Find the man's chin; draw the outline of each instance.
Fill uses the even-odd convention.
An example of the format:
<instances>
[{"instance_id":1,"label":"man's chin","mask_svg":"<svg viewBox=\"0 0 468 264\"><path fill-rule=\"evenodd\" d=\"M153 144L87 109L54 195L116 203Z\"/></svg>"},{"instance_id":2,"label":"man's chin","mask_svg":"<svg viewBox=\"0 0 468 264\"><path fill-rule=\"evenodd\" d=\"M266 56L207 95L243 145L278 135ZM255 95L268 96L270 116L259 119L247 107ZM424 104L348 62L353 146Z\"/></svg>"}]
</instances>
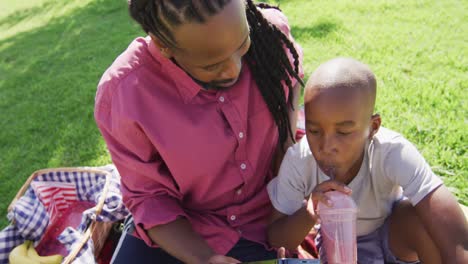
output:
<instances>
[{"instance_id":1,"label":"man's chin","mask_svg":"<svg viewBox=\"0 0 468 264\"><path fill-rule=\"evenodd\" d=\"M212 85L211 86L218 90L223 90L231 87L237 82L237 78L236 80L234 80L228 83L220 83L216 84L216 83Z\"/></svg>"}]
</instances>

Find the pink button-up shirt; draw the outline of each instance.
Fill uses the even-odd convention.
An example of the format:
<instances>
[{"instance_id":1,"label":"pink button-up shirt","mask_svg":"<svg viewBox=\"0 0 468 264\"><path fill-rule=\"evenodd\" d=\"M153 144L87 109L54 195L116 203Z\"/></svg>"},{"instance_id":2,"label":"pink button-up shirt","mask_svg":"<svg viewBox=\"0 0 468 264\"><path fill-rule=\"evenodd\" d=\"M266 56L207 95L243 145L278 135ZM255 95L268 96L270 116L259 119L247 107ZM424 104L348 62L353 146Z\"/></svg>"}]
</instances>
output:
<instances>
[{"instance_id":1,"label":"pink button-up shirt","mask_svg":"<svg viewBox=\"0 0 468 264\"><path fill-rule=\"evenodd\" d=\"M182 216L189 220L194 230L200 234L217 253L226 254L241 237L266 245L266 226L271 207L265 186L272 177L271 163L278 141L277 128L248 68L244 62L238 82L226 91L206 92L182 70L171 61L162 56L149 37L135 39L125 52L121 54L103 76L99 84L96 97L95 118L109 150L113 161L120 172L124 202L133 215L136 226L136 235L151 246L155 246L145 231L155 226L168 223ZM275 9L262 10L267 18L289 36L289 28L285 16ZM298 45L297 50L302 53Z\"/></svg>"}]
</instances>

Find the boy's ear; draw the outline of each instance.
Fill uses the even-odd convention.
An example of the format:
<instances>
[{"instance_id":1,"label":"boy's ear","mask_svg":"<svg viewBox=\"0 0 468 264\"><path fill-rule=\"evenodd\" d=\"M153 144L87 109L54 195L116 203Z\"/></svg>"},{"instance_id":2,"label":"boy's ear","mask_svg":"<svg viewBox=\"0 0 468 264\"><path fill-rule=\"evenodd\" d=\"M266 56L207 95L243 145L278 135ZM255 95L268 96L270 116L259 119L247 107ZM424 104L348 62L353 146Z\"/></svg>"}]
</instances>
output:
<instances>
[{"instance_id":1,"label":"boy's ear","mask_svg":"<svg viewBox=\"0 0 468 264\"><path fill-rule=\"evenodd\" d=\"M381 118L379 114L373 114L371 118L371 123L369 137L367 138L372 139L373 137L378 131L381 125Z\"/></svg>"},{"instance_id":2,"label":"boy's ear","mask_svg":"<svg viewBox=\"0 0 468 264\"><path fill-rule=\"evenodd\" d=\"M172 57L172 53L169 47L166 45L159 39L151 33L149 33L150 36L152 40L155 44L156 46L160 51L163 56L169 59Z\"/></svg>"}]
</instances>

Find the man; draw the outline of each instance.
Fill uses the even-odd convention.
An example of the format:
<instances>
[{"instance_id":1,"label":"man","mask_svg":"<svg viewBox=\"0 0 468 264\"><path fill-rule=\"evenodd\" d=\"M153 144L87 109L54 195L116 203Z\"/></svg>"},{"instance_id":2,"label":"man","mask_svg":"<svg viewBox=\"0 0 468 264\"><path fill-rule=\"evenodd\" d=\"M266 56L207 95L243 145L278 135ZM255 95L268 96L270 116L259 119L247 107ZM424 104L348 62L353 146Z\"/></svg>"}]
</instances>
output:
<instances>
[{"instance_id":1,"label":"man","mask_svg":"<svg viewBox=\"0 0 468 264\"><path fill-rule=\"evenodd\" d=\"M293 42L286 19L278 9L265 5L256 6L252 1L234 0L190 0L169 1L135 0L129 2L130 14L150 37L136 39L102 76L96 96L95 117L115 164L121 175L123 199L133 218L127 220L126 228L113 259L114 263L134 262L139 263L234 263L275 258L276 252L266 244L266 227L271 207L265 187L274 174L274 166L281 160L285 150L293 141L296 108L302 74L301 63L301 50Z\"/></svg>"}]
</instances>

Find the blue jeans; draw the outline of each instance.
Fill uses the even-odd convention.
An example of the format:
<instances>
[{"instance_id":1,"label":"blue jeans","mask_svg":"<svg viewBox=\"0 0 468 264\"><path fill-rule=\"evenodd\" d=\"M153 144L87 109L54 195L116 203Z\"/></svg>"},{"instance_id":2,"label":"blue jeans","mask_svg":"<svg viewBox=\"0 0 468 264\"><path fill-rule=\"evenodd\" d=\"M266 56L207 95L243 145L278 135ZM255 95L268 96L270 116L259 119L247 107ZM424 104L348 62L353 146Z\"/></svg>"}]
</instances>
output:
<instances>
[{"instance_id":1,"label":"blue jeans","mask_svg":"<svg viewBox=\"0 0 468 264\"><path fill-rule=\"evenodd\" d=\"M150 247L142 240L132 235L134 227L133 224L133 219L130 217L126 219L124 229L121 237L111 261L112 264L131 263L140 263L138 264L148 263L181 264L183 262L169 254L160 248L154 248ZM243 262L276 259L277 255L276 250L267 250L263 245L241 238L231 250L226 255Z\"/></svg>"}]
</instances>

